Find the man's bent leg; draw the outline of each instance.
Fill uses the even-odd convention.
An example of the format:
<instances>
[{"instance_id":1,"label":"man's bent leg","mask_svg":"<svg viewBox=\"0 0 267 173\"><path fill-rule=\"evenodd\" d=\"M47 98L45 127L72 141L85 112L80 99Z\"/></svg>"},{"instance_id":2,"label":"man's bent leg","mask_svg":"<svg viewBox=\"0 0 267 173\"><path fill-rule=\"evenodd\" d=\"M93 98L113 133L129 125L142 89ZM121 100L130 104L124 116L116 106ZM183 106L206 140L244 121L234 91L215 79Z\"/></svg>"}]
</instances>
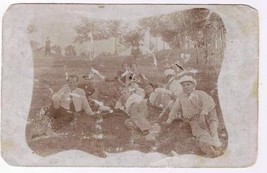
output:
<instances>
[{"instance_id":1,"label":"man's bent leg","mask_svg":"<svg viewBox=\"0 0 267 173\"><path fill-rule=\"evenodd\" d=\"M145 110L143 106L140 104L136 103L132 105L130 109L130 118L135 125L143 132L144 131L150 130L152 127L145 117L146 117L147 110Z\"/></svg>"},{"instance_id":2,"label":"man's bent leg","mask_svg":"<svg viewBox=\"0 0 267 173\"><path fill-rule=\"evenodd\" d=\"M211 146L219 147L221 144L219 140L218 135L216 136L212 136L208 127L203 128L200 124L199 117L197 114L190 122L190 124L193 136L195 136L198 141L202 143L204 143Z\"/></svg>"},{"instance_id":3,"label":"man's bent leg","mask_svg":"<svg viewBox=\"0 0 267 173\"><path fill-rule=\"evenodd\" d=\"M217 116L216 109L214 109L216 108L212 109L209 113L207 117L207 120L206 120L208 124L210 133L211 137L212 135L213 141L213 146L218 147L222 146L221 145L221 141L220 143L218 132L218 128L219 122Z\"/></svg>"},{"instance_id":4,"label":"man's bent leg","mask_svg":"<svg viewBox=\"0 0 267 173\"><path fill-rule=\"evenodd\" d=\"M152 127L148 121L147 121L145 117L144 118L142 114L141 116L139 115L135 116L137 115L133 116L131 116L131 119L136 126L143 132L147 130L150 130Z\"/></svg>"},{"instance_id":5,"label":"man's bent leg","mask_svg":"<svg viewBox=\"0 0 267 173\"><path fill-rule=\"evenodd\" d=\"M208 144L203 142L199 142L199 146L202 152L203 152L209 156L212 157L218 156L219 154L219 152L215 150L214 149L211 145Z\"/></svg>"}]
</instances>

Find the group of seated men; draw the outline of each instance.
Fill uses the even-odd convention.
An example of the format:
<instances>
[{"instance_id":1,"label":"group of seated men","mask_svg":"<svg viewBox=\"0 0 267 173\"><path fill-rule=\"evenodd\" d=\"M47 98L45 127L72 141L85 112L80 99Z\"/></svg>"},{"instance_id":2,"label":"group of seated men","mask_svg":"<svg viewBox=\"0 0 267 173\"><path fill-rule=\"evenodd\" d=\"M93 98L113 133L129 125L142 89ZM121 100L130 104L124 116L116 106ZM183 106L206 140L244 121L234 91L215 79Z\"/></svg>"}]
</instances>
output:
<instances>
[{"instance_id":1,"label":"group of seated men","mask_svg":"<svg viewBox=\"0 0 267 173\"><path fill-rule=\"evenodd\" d=\"M162 114L159 117L168 112L167 122L162 122L167 125L172 123L176 119L182 120L189 123L191 128L192 133L198 142L201 150L206 154L213 156L218 155L218 151L217 148L221 146L218 134L218 124L219 124L216 112L215 105L213 98L205 92L200 90L195 89L197 84L196 80L190 75L179 76L173 69L168 69L164 71L164 75L167 79L167 83L159 87L149 82L147 78L141 73L139 71L136 63L123 63L122 68L117 74L116 78L119 94L111 108L123 111L128 115L128 119L126 119L125 124L128 127L135 127L145 134L148 141L154 141L160 132L160 128L158 124L152 124L147 120L148 114L148 105L149 105L162 110ZM50 109L50 116L57 122L65 121L70 122L82 112L83 112L91 116L96 114L96 111L93 111L89 103L91 95L98 90L98 88L94 88L89 85L79 85L79 79L77 75L70 75L67 80L67 84L52 96L52 105ZM84 75L84 79L88 80L88 79Z\"/></svg>"}]
</instances>

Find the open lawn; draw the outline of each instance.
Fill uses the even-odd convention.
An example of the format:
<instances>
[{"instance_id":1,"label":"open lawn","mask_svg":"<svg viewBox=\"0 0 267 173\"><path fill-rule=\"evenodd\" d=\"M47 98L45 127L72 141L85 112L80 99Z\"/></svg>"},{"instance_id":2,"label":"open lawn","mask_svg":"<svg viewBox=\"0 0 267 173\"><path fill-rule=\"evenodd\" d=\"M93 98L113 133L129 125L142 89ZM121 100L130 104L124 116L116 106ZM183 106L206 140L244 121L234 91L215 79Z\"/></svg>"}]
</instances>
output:
<instances>
[{"instance_id":1,"label":"open lawn","mask_svg":"<svg viewBox=\"0 0 267 173\"><path fill-rule=\"evenodd\" d=\"M33 151L41 156L45 156L69 149L74 149L81 150L100 157L106 157L108 153L115 153L133 150L138 150L145 153L152 152L159 152L170 156L178 154L195 154L205 156L200 150L195 139L192 136L189 124L179 121L174 121L171 125L166 126L161 123L168 118L166 113L159 123L161 127L161 133L157 138L156 142L149 142L145 140L145 136L136 130L130 130L125 127L123 123L127 117L126 113L116 111L111 114L105 114L97 116L91 116L81 115L70 125L59 129L56 133L52 132L48 124L48 119L37 115L40 110L43 106L49 106L51 97L51 89L55 92L61 88L65 83L65 72L74 72L81 77L83 75L88 73L90 66L92 66L106 76L110 77L114 77L120 68L121 63L127 59L127 57L99 57L94 60L92 64L84 57L44 57L37 54L34 59L34 84L32 102L26 132L26 136L28 144ZM217 72L208 68L204 71L200 71L196 75L198 83L198 88L204 90L212 95L217 105L217 111L220 123L219 130L219 136L223 144L220 150L224 151L227 146L227 134L223 120L219 104L216 87L217 77ZM137 60L141 72L145 74L152 82L163 82L163 69L154 67L152 57L145 59L141 58ZM161 112L149 106L149 121L154 122Z\"/></svg>"}]
</instances>

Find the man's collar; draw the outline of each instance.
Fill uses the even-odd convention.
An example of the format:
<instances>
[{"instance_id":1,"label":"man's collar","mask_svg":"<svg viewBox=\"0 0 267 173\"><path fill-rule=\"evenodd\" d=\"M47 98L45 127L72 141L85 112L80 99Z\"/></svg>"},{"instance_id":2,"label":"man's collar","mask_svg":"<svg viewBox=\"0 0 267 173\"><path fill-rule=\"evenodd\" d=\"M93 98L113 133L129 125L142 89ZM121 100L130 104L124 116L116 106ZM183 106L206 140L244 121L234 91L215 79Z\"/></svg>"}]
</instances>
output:
<instances>
[{"instance_id":1,"label":"man's collar","mask_svg":"<svg viewBox=\"0 0 267 173\"><path fill-rule=\"evenodd\" d=\"M183 91L184 95L184 96L189 97L190 100L195 94L195 89L190 93L188 94L184 92Z\"/></svg>"},{"instance_id":2,"label":"man's collar","mask_svg":"<svg viewBox=\"0 0 267 173\"><path fill-rule=\"evenodd\" d=\"M169 79L168 83L171 83L175 78L175 76L173 76L173 77Z\"/></svg>"},{"instance_id":3,"label":"man's collar","mask_svg":"<svg viewBox=\"0 0 267 173\"><path fill-rule=\"evenodd\" d=\"M68 85L68 87L71 92L75 91L78 87L74 88L76 89L71 89Z\"/></svg>"}]
</instances>

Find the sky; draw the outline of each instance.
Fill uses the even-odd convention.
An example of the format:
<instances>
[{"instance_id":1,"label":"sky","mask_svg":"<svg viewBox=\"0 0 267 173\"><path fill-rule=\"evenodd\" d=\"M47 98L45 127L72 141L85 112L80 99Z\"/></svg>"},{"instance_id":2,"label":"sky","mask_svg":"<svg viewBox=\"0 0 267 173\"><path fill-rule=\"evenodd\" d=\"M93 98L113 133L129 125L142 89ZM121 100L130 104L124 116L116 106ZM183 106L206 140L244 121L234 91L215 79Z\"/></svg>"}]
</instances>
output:
<instances>
[{"instance_id":1,"label":"sky","mask_svg":"<svg viewBox=\"0 0 267 173\"><path fill-rule=\"evenodd\" d=\"M133 26L137 25L138 19L145 17L154 16L163 14L167 14L173 12L192 8L195 6L187 5L51 5L40 5L25 5L26 10L31 11L32 16L33 19L30 24L33 24L37 26L38 30L36 33L29 34L29 40L34 40L40 42L43 47L46 38L49 37L52 43L60 46L65 47L72 43L75 33L74 27L81 21L81 17L85 17L97 19L117 19L126 21ZM114 42L111 40L104 42L100 41L99 43L96 42L95 50L100 51L104 49L108 52L114 52L114 46L110 46ZM77 45L78 52L88 49L88 44L82 45ZM162 45L160 38L158 41L160 46ZM129 50L124 53L129 54Z\"/></svg>"}]
</instances>

